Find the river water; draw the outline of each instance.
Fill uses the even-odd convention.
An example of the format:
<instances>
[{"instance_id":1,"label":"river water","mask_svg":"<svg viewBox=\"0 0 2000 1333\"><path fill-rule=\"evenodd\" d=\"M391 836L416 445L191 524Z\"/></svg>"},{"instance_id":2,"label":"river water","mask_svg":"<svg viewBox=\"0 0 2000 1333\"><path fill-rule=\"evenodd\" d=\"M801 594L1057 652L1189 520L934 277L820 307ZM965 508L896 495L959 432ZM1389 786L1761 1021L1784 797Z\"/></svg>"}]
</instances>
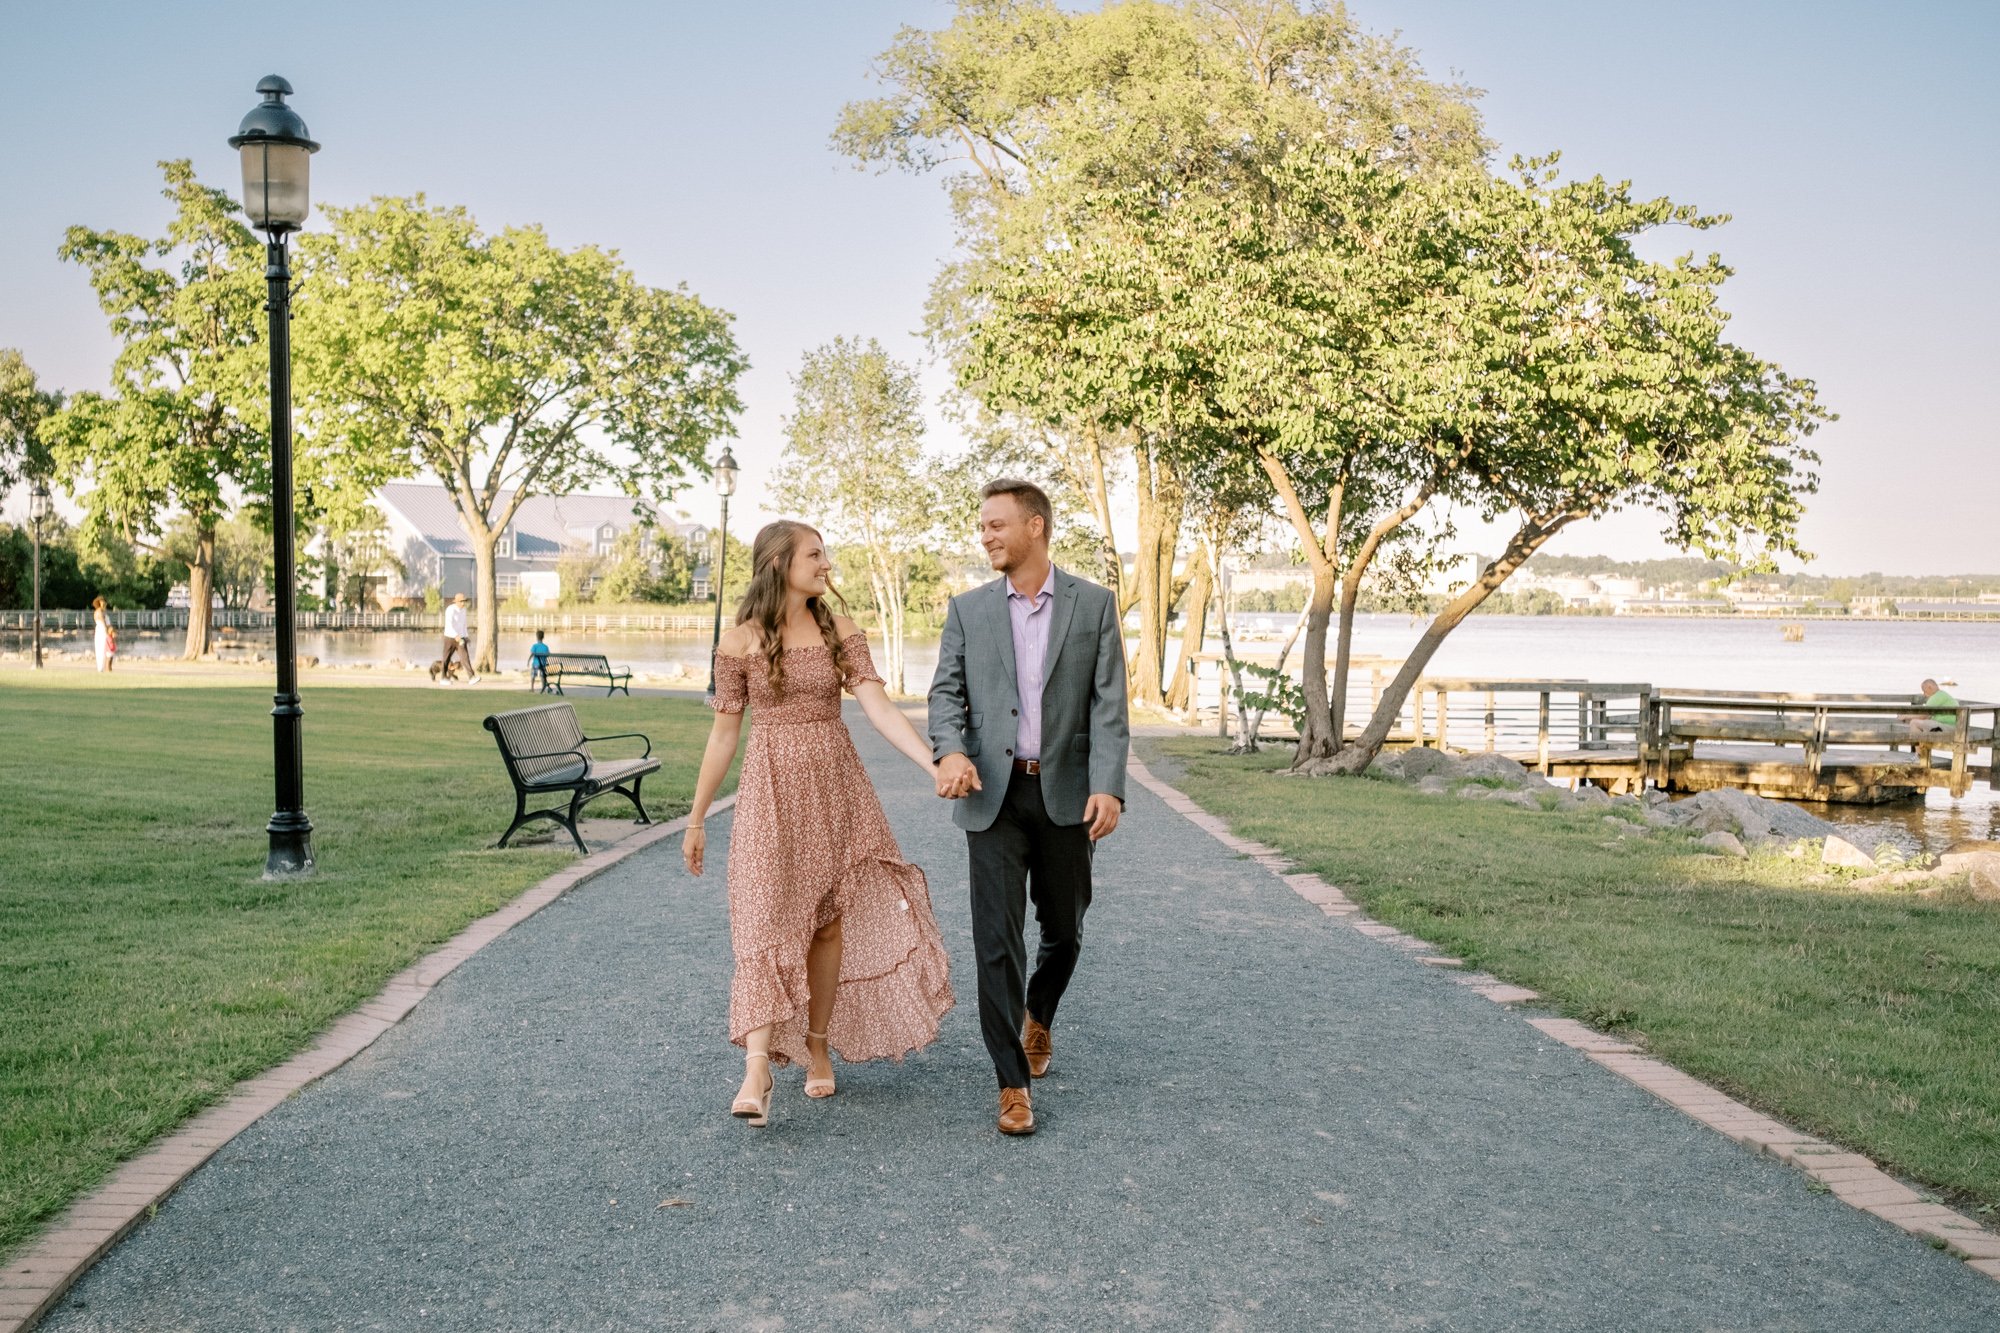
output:
<instances>
[{"instance_id":1,"label":"river water","mask_svg":"<svg viewBox=\"0 0 2000 1333\"><path fill-rule=\"evenodd\" d=\"M1427 669L1434 676L1580 679L1648 683L1667 688L1818 692L1914 692L1922 678L1935 677L1960 698L1993 699L2000 690L2000 623L1807 620L1803 641L1787 642L1773 620L1474 616L1451 635ZM1906 847L1937 849L1963 838L2000 838L2000 805L1983 786L1960 802L1933 790L1925 802L1883 807L1815 807L1815 812L1835 821L1885 831ZM604 654L642 674L666 674L676 669L706 673L709 638L637 632L550 634L553 650ZM424 666L439 656L435 633L312 630L299 634L299 652L333 665L405 663ZM1357 619L1355 652L1400 659L1416 643L1423 623L1396 615L1369 615ZM1240 652L1268 651L1289 631L1295 616L1241 614L1233 620ZM181 635L125 631L119 646L123 657L178 656ZM922 692L935 668L936 642L912 639L905 647L908 690ZM503 634L500 660L509 668L524 666L531 635ZM44 635L51 648L88 653L89 635ZM270 634L243 633L224 640L270 653ZM6 647L25 647L25 635L3 634Z\"/></svg>"}]
</instances>

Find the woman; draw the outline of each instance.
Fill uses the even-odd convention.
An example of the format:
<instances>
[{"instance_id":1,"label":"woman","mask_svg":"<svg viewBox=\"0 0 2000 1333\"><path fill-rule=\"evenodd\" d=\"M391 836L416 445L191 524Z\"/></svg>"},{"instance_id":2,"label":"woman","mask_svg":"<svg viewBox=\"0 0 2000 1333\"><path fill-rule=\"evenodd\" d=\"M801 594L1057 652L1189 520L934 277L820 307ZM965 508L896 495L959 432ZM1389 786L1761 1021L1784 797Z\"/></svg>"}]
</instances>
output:
<instances>
[{"instance_id":1,"label":"woman","mask_svg":"<svg viewBox=\"0 0 2000 1333\"><path fill-rule=\"evenodd\" d=\"M115 633L108 619L108 608L105 598L100 595L94 598L91 604L93 612L94 630L94 647L97 671L103 673L111 671L115 660L116 642Z\"/></svg>"},{"instance_id":2,"label":"woman","mask_svg":"<svg viewBox=\"0 0 2000 1333\"><path fill-rule=\"evenodd\" d=\"M731 1112L756 1128L768 1124L774 1064L807 1061L806 1095L818 1098L834 1094L833 1050L849 1061L897 1057L931 1043L953 1001L947 962L922 871L904 861L839 712L842 686L854 694L875 729L931 777L931 750L887 696L861 631L827 606L831 565L819 533L801 523L778 521L759 531L753 547L751 583L716 654L712 725L682 849L689 872L703 874L705 847L703 820L737 750L746 702L756 717L741 772L726 871L735 969L730 1002L730 1039L745 1048L745 1075Z\"/></svg>"}]
</instances>

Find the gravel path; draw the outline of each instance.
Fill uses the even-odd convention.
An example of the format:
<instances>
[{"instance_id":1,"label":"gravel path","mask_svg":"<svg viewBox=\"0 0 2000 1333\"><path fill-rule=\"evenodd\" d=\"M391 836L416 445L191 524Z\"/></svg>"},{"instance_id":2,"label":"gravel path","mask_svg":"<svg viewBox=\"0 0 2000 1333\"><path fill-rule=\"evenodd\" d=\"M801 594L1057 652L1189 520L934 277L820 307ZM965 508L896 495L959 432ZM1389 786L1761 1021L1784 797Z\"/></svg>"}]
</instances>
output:
<instances>
[{"instance_id":1,"label":"gravel path","mask_svg":"<svg viewBox=\"0 0 2000 1333\"><path fill-rule=\"evenodd\" d=\"M962 997L937 1045L901 1065L842 1067L839 1097L809 1104L784 1070L772 1129L758 1133L726 1117L741 1063L723 1039L729 949L719 876L690 881L672 844L644 853L545 910L459 968L398 1030L234 1140L76 1287L43 1327L53 1330L593 1330L746 1328L1989 1329L2000 1327L2000 1284L1823 1194L1793 1170L1747 1153L1441 975L1328 920L1261 867L1235 857L1134 783L1125 824L1102 849L1084 961L1057 1030L1055 1073L1037 1088L1038 1136L1002 1139L971 997L963 841L922 781L849 712L907 853L929 870ZM712 830L711 862L722 864L728 817Z\"/></svg>"}]
</instances>

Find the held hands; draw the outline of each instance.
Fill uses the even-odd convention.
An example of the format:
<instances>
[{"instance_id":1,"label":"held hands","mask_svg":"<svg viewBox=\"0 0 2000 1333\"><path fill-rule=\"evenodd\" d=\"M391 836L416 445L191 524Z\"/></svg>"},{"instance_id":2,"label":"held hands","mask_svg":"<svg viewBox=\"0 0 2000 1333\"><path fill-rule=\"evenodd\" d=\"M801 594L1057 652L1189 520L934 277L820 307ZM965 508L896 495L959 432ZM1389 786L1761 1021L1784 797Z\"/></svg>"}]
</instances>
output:
<instances>
[{"instance_id":1,"label":"held hands","mask_svg":"<svg viewBox=\"0 0 2000 1333\"><path fill-rule=\"evenodd\" d=\"M955 801L982 789L976 769L969 758L963 753L955 752L938 761L934 767L937 796Z\"/></svg>"},{"instance_id":2,"label":"held hands","mask_svg":"<svg viewBox=\"0 0 2000 1333\"><path fill-rule=\"evenodd\" d=\"M1101 840L1115 830L1119 822L1121 806L1117 797L1104 793L1094 793L1088 797L1085 814L1089 837L1092 842Z\"/></svg>"},{"instance_id":3,"label":"held hands","mask_svg":"<svg viewBox=\"0 0 2000 1333\"><path fill-rule=\"evenodd\" d=\"M690 823L684 833L682 852L685 864L690 874L699 878L703 874L705 854L705 830L700 823Z\"/></svg>"}]
</instances>

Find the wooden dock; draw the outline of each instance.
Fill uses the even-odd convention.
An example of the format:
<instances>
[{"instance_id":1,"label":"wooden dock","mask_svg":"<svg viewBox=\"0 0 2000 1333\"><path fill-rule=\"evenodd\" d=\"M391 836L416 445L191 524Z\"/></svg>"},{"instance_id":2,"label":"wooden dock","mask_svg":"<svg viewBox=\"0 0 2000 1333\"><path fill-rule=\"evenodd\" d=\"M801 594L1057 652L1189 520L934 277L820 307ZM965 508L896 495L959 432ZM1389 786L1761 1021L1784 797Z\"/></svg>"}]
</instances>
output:
<instances>
[{"instance_id":1,"label":"wooden dock","mask_svg":"<svg viewBox=\"0 0 2000 1333\"><path fill-rule=\"evenodd\" d=\"M1933 787L1963 798L1977 782L1992 788L1999 765L2000 703L1967 700L1928 713L1913 696L1662 689L1647 683L1426 677L1417 682L1392 734L1389 749L1413 745L1506 755L1555 779L1579 781L1626 793L1650 787L1680 793L1731 787L1771 798L1836 803L1875 804L1920 798ZM1390 663L1372 659L1350 676L1350 735L1373 706Z\"/></svg>"}]
</instances>

